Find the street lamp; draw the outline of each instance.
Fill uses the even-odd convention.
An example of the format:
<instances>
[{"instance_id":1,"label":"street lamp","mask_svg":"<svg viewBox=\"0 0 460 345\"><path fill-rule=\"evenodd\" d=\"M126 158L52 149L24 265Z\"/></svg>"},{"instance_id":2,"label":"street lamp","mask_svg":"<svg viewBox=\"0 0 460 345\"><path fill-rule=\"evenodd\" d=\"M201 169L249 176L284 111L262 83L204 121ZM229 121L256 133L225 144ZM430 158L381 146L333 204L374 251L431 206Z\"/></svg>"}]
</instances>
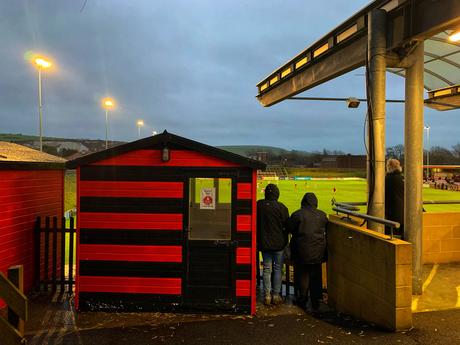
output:
<instances>
[{"instance_id":1,"label":"street lamp","mask_svg":"<svg viewBox=\"0 0 460 345\"><path fill-rule=\"evenodd\" d=\"M105 133L106 149L108 149L108 111L114 107L115 105L115 101L111 98L104 98L102 101L102 106L105 110Z\"/></svg>"},{"instance_id":2,"label":"street lamp","mask_svg":"<svg viewBox=\"0 0 460 345\"><path fill-rule=\"evenodd\" d=\"M35 57L32 61L38 71L38 93L39 127L39 133L40 147L40 151L43 151L43 131L42 120L43 116L42 105L42 70L48 69L53 65L48 58L42 57Z\"/></svg>"},{"instance_id":3,"label":"street lamp","mask_svg":"<svg viewBox=\"0 0 460 345\"><path fill-rule=\"evenodd\" d=\"M139 120L137 121L138 131L138 136L140 139L141 135L141 127L144 126L144 122L143 120Z\"/></svg>"},{"instance_id":4,"label":"street lamp","mask_svg":"<svg viewBox=\"0 0 460 345\"><path fill-rule=\"evenodd\" d=\"M460 41L460 30L456 30L458 31L454 31L448 38L449 40L453 42L457 42Z\"/></svg>"},{"instance_id":5,"label":"street lamp","mask_svg":"<svg viewBox=\"0 0 460 345\"><path fill-rule=\"evenodd\" d=\"M429 139L430 127L428 126L424 126L424 131L425 129L427 134L426 147L427 154L426 163L427 167L426 170L427 180L429 176L429 166L428 168L429 162Z\"/></svg>"}]
</instances>

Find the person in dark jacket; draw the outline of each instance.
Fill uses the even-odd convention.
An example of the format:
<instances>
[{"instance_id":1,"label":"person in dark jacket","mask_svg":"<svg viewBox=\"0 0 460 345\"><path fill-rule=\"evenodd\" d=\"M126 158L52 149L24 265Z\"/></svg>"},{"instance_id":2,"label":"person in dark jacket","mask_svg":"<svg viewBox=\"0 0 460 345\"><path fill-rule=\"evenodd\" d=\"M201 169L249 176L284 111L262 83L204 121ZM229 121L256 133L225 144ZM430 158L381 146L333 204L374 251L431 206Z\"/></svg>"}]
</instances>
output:
<instances>
[{"instance_id":1,"label":"person in dark jacket","mask_svg":"<svg viewBox=\"0 0 460 345\"><path fill-rule=\"evenodd\" d=\"M287 239L286 222L289 217L289 213L287 207L278 200L280 192L277 186L273 184L268 184L265 189L265 199L257 201L257 236L258 250L262 251L263 261L263 278L264 300L264 305L277 304L281 304L283 300L280 295L282 278L281 272L283 261L283 253L287 243ZM271 281L272 275L272 266L273 268L273 281ZM271 293L273 288L273 296Z\"/></svg>"},{"instance_id":2,"label":"person in dark jacket","mask_svg":"<svg viewBox=\"0 0 460 345\"><path fill-rule=\"evenodd\" d=\"M288 228L292 235L290 243L291 254L291 258L294 262L295 271L297 276L298 292L297 304L305 309L307 308L308 294L310 295L311 305L314 311L318 310L320 301L322 298L322 276L321 265L324 261L326 256L326 231L328 220L326 214L322 211L317 209L318 203L318 199L314 193L306 193L301 202L301 208L293 213L288 221Z\"/></svg>"},{"instance_id":3,"label":"person in dark jacket","mask_svg":"<svg viewBox=\"0 0 460 345\"><path fill-rule=\"evenodd\" d=\"M404 239L404 178L402 174L402 169L400 163L397 159L389 159L387 162L387 173L385 179L385 217L386 219L400 223L400 228L394 233ZM388 228L385 232L389 232Z\"/></svg>"}]
</instances>

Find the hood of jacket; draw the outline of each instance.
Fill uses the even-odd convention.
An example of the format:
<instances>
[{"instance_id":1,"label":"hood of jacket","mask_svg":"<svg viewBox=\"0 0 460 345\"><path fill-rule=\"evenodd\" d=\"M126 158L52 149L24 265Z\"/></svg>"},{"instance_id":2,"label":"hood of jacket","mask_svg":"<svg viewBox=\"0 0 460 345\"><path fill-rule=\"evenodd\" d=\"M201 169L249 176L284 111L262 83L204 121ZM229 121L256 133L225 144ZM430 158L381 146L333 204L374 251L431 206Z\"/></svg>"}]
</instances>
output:
<instances>
[{"instance_id":1,"label":"hood of jacket","mask_svg":"<svg viewBox=\"0 0 460 345\"><path fill-rule=\"evenodd\" d=\"M265 189L265 199L268 200L272 200L277 201L279 197L280 193L278 187L274 184L268 184Z\"/></svg>"},{"instance_id":2,"label":"hood of jacket","mask_svg":"<svg viewBox=\"0 0 460 345\"><path fill-rule=\"evenodd\" d=\"M304 207L317 208L318 204L318 200L315 194L310 192L309 192L305 194L301 202L301 206Z\"/></svg>"}]
</instances>

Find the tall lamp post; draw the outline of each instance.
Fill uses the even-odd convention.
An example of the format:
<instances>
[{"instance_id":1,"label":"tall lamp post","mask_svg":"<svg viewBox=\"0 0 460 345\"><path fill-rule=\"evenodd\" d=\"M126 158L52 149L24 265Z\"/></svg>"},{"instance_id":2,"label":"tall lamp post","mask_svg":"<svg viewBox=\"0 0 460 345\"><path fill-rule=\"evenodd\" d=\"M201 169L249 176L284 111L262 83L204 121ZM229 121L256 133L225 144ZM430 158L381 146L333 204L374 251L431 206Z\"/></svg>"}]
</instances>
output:
<instances>
[{"instance_id":1,"label":"tall lamp post","mask_svg":"<svg viewBox=\"0 0 460 345\"><path fill-rule=\"evenodd\" d=\"M144 126L144 122L143 120L139 120L137 122L138 132L138 136L140 139L141 135L141 127Z\"/></svg>"},{"instance_id":2,"label":"tall lamp post","mask_svg":"<svg viewBox=\"0 0 460 345\"><path fill-rule=\"evenodd\" d=\"M34 57L33 62L36 67L38 71L38 99L39 121L39 133L40 147L40 151L43 151L43 126L42 121L43 123L42 94L42 71L50 68L53 64L47 58L43 57Z\"/></svg>"},{"instance_id":3,"label":"tall lamp post","mask_svg":"<svg viewBox=\"0 0 460 345\"><path fill-rule=\"evenodd\" d=\"M108 111L114 107L115 105L115 101L111 98L104 98L102 101L102 105L105 110L105 139L106 144L105 146L107 150L108 148Z\"/></svg>"},{"instance_id":4,"label":"tall lamp post","mask_svg":"<svg viewBox=\"0 0 460 345\"><path fill-rule=\"evenodd\" d=\"M429 139L430 127L428 126L424 126L424 131L425 129L427 134L426 147L426 156L427 154L426 161L426 166L427 164L426 172L427 180L429 176L429 149Z\"/></svg>"}]
</instances>

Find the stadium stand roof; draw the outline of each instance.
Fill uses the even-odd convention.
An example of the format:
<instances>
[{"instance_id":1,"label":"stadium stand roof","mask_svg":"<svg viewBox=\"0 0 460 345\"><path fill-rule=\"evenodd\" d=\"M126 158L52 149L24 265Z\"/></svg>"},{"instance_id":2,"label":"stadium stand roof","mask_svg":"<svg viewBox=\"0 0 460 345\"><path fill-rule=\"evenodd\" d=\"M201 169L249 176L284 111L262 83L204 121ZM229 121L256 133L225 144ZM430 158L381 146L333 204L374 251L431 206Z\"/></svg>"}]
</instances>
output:
<instances>
[{"instance_id":1,"label":"stadium stand roof","mask_svg":"<svg viewBox=\"0 0 460 345\"><path fill-rule=\"evenodd\" d=\"M367 41L367 16L373 9L384 8L388 14L387 33L388 71L404 77L404 57L411 51L414 41L425 40L425 62L424 85L429 97L424 104L438 110L448 110L460 107L460 42L452 42L448 38L453 31L460 29L460 0L376 0L354 15L258 83L258 100L265 106L270 106L346 73L365 64Z\"/></svg>"}]
</instances>

